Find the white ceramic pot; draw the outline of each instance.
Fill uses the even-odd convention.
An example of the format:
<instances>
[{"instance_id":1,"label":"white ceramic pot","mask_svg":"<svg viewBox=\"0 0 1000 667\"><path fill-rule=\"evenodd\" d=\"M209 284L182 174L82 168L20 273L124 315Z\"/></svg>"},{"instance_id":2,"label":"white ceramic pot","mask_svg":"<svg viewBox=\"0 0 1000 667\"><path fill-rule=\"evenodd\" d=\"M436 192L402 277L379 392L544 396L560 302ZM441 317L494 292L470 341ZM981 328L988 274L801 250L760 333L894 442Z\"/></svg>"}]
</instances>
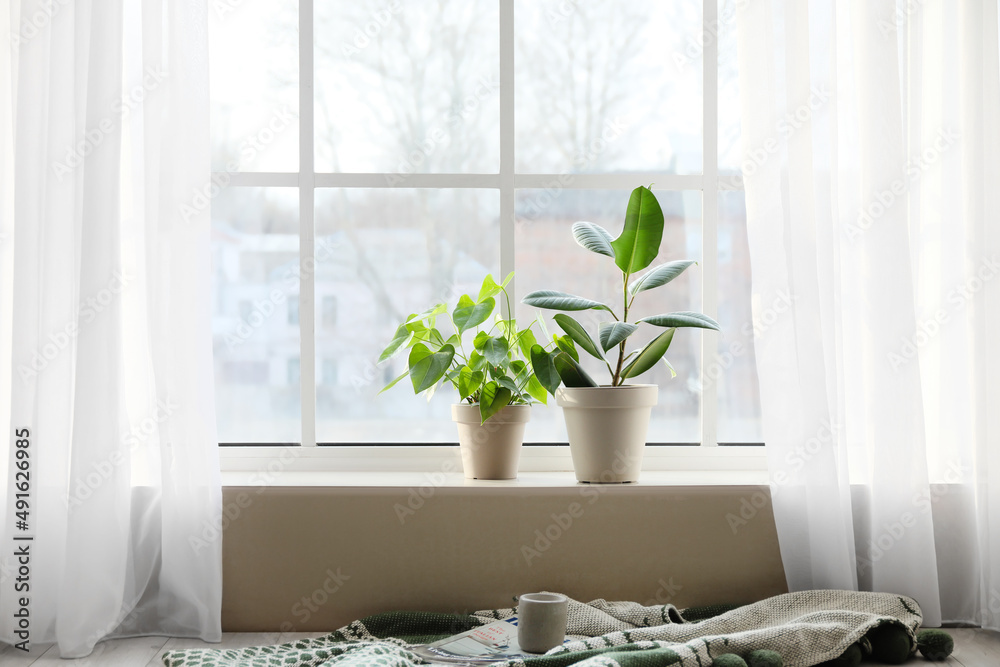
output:
<instances>
[{"instance_id":1,"label":"white ceramic pot","mask_svg":"<svg viewBox=\"0 0 1000 667\"><path fill-rule=\"evenodd\" d=\"M460 447L465 477L471 479L515 479L526 425L530 417L530 405L509 405L495 414L484 424L480 423L481 418L478 405L452 404L452 419L457 423Z\"/></svg>"},{"instance_id":2,"label":"white ceramic pot","mask_svg":"<svg viewBox=\"0 0 1000 667\"><path fill-rule=\"evenodd\" d=\"M625 385L617 387L608 386L571 388L563 386L556 391L557 404L563 408L575 473L578 481L593 483L613 483L636 482L639 477L652 407L657 403L658 389L657 385Z\"/></svg>"}]
</instances>

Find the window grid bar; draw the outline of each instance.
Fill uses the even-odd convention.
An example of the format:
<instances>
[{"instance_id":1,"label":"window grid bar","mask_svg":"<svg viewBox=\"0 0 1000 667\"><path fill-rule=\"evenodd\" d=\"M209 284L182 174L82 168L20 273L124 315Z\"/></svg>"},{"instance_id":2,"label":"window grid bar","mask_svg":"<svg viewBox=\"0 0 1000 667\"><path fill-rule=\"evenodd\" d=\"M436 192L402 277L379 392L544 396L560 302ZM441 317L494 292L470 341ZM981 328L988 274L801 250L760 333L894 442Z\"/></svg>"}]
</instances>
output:
<instances>
[{"instance_id":1,"label":"window grid bar","mask_svg":"<svg viewBox=\"0 0 1000 667\"><path fill-rule=\"evenodd\" d=\"M717 0L703 0L703 7L703 137L703 180L702 309L706 315L715 318L718 310L717 285L718 256L717 243L718 201L718 43ZM702 377L701 416L702 446L713 447L718 446L717 429L717 393L715 383L704 383L705 373L715 358L716 339L715 335L702 335L701 340L701 373Z\"/></svg>"},{"instance_id":2,"label":"window grid bar","mask_svg":"<svg viewBox=\"0 0 1000 667\"><path fill-rule=\"evenodd\" d=\"M514 163L515 141L515 105L514 78L515 62L514 13L513 0L500 0L499 13L499 37L500 59L499 65L500 141L500 252L499 262L500 274L498 281L515 270L515 186ZM507 302L503 300L504 318L513 318L513 313L507 312ZM509 285L510 294L516 294L516 276Z\"/></svg>"},{"instance_id":3,"label":"window grid bar","mask_svg":"<svg viewBox=\"0 0 1000 667\"><path fill-rule=\"evenodd\" d=\"M315 179L314 150L314 103L313 0L299 0L299 70L300 82L299 99L300 163L299 167L300 237L300 293L299 297L301 430L303 446L316 447L316 381L315 314L315 259L314 183Z\"/></svg>"}]
</instances>

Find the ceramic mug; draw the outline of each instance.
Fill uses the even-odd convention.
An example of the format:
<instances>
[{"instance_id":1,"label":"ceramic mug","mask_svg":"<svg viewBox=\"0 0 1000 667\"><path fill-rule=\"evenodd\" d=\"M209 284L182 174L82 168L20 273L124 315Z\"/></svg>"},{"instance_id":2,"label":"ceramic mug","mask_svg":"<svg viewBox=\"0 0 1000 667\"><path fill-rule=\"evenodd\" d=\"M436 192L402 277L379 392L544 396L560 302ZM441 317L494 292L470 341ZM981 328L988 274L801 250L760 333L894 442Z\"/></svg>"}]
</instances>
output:
<instances>
[{"instance_id":1,"label":"ceramic mug","mask_svg":"<svg viewBox=\"0 0 1000 667\"><path fill-rule=\"evenodd\" d=\"M534 593L519 596L518 605L518 643L522 650L532 653L543 653L563 643L565 638L568 598L564 595L552 593Z\"/></svg>"}]
</instances>

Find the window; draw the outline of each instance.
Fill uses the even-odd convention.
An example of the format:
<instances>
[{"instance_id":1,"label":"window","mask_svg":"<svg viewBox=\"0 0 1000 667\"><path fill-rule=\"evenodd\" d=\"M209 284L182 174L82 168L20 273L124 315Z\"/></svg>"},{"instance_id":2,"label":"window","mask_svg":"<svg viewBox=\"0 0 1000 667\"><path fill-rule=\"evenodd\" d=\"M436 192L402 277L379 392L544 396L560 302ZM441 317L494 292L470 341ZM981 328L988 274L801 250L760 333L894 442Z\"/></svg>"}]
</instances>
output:
<instances>
[{"instance_id":1,"label":"window","mask_svg":"<svg viewBox=\"0 0 1000 667\"><path fill-rule=\"evenodd\" d=\"M379 353L406 314L477 288L484 275L516 271L513 293L519 320L536 316L518 300L532 289L550 287L599 298L612 298L609 272L595 270L600 259L574 246L568 228L582 218L619 230L630 189L651 183L664 209L667 225L659 261L691 257L700 263L646 304L649 310L692 309L716 316L725 329L722 335L681 332L668 355L679 377L657 370L647 379L662 386L649 441L665 444L736 444L761 442L749 292L750 272L742 191L735 61L734 0L250 0L214 5L210 17L213 167L217 189L211 201L216 263L216 356L220 438L224 443L454 443L449 391L441 391L429 401L410 396L404 384L378 397L385 380L399 375L399 360L378 364ZM561 413L554 407L535 409L525 437L527 443L565 443ZM234 370L271 367L272 372Z\"/></svg>"}]
</instances>

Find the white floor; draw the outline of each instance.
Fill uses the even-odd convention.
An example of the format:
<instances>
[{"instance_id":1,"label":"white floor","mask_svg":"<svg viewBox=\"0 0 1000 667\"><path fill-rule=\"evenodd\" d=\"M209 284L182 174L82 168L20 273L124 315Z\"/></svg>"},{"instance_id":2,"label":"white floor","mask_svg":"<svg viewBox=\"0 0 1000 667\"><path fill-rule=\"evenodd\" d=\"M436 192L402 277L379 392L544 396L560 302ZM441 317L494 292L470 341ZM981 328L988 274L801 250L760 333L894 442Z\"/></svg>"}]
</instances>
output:
<instances>
[{"instance_id":1,"label":"white floor","mask_svg":"<svg viewBox=\"0 0 1000 667\"><path fill-rule=\"evenodd\" d=\"M54 647L37 647L28 654L6 646L0 647L0 664L4 667L44 667L51 666L68 667L72 665L83 667L162 667L161 657L164 652L174 649L196 647L229 648L285 643L303 637L317 637L327 633L226 633L221 644L208 644L195 640L171 639L153 637L111 641L99 644L92 655L87 658L72 660L61 660ZM919 658L908 663L914 665L924 664L949 665L967 667L998 667L1000 663L1000 633L975 629L948 629L956 641L956 651L946 662L930 663Z\"/></svg>"}]
</instances>

